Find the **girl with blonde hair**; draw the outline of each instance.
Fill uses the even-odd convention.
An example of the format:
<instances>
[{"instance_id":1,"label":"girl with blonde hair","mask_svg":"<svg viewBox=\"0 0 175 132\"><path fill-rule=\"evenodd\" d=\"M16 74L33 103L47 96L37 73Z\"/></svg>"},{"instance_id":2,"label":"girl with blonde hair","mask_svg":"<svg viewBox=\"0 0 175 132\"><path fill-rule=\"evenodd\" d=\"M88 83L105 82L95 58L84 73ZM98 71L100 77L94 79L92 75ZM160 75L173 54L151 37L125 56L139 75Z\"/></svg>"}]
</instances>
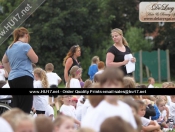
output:
<instances>
[{"instance_id":1,"label":"girl with blonde hair","mask_svg":"<svg viewBox=\"0 0 175 132\"><path fill-rule=\"evenodd\" d=\"M124 77L123 79L124 87L127 88L136 88L136 84L133 78L131 77Z\"/></svg>"},{"instance_id":2,"label":"girl with blonde hair","mask_svg":"<svg viewBox=\"0 0 175 132\"><path fill-rule=\"evenodd\" d=\"M134 57L130 60L124 60L124 56L128 54L131 54L131 51L126 40L123 35L123 33L121 29L116 28L111 31L111 35L114 42L114 44L108 49L106 57L106 64L108 68L110 66L117 67L121 68L124 73L124 75L131 75L129 76L133 75L131 73L129 74L127 73L125 65L130 61L134 63L136 62L136 59Z\"/></svg>"},{"instance_id":3,"label":"girl with blonde hair","mask_svg":"<svg viewBox=\"0 0 175 132\"><path fill-rule=\"evenodd\" d=\"M70 71L70 74L67 85L66 87L69 88L81 88L81 87L79 79L80 77L81 79L82 69L77 66L73 66Z\"/></svg>"},{"instance_id":4,"label":"girl with blonde hair","mask_svg":"<svg viewBox=\"0 0 175 132\"><path fill-rule=\"evenodd\" d=\"M43 114L45 114L45 112L47 108L49 98L48 95L34 95L34 97L33 106L36 111L37 116L38 115ZM46 73L43 69L39 68L36 68L34 71L35 80L34 83L34 88L49 88L49 84L47 78Z\"/></svg>"}]
</instances>

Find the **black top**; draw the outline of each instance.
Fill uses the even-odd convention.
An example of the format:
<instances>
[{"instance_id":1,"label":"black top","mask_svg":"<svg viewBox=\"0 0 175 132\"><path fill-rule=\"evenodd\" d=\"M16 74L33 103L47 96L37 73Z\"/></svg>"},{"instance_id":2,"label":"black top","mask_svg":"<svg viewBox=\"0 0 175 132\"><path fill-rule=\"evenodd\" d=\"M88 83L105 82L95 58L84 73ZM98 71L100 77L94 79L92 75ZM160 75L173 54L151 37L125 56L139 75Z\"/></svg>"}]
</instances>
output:
<instances>
[{"instance_id":1,"label":"black top","mask_svg":"<svg viewBox=\"0 0 175 132\"><path fill-rule=\"evenodd\" d=\"M69 70L68 71L68 76L70 73L70 71L72 67L76 65L76 66L81 67L79 62L78 62L73 58L72 57L73 63Z\"/></svg>"},{"instance_id":2,"label":"black top","mask_svg":"<svg viewBox=\"0 0 175 132\"><path fill-rule=\"evenodd\" d=\"M113 62L123 62L124 60L124 56L127 54L131 54L131 51L129 47L127 46L125 46L126 51L124 52L122 52L115 47L116 46L111 46L108 50L107 54L108 52L109 54L109 52L113 54L114 55L114 59ZM120 67L121 69L124 73L124 75L130 75L131 77L132 73L127 74L126 67L124 65Z\"/></svg>"},{"instance_id":3,"label":"black top","mask_svg":"<svg viewBox=\"0 0 175 132\"><path fill-rule=\"evenodd\" d=\"M154 108L154 105L153 107L150 103L147 108L146 106L146 112L144 116L145 118L149 119L150 116L156 116L156 112Z\"/></svg>"}]
</instances>

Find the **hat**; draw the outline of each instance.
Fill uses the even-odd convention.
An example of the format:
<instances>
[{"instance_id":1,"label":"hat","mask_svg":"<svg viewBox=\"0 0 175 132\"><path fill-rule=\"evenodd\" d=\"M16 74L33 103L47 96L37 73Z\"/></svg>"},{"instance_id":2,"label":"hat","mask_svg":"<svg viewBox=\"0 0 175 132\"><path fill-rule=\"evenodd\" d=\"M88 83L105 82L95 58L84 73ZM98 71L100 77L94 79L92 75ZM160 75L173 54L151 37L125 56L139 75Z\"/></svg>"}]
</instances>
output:
<instances>
[{"instance_id":1,"label":"hat","mask_svg":"<svg viewBox=\"0 0 175 132\"><path fill-rule=\"evenodd\" d=\"M75 96L74 96L70 99L73 101L78 101L77 97Z\"/></svg>"}]
</instances>

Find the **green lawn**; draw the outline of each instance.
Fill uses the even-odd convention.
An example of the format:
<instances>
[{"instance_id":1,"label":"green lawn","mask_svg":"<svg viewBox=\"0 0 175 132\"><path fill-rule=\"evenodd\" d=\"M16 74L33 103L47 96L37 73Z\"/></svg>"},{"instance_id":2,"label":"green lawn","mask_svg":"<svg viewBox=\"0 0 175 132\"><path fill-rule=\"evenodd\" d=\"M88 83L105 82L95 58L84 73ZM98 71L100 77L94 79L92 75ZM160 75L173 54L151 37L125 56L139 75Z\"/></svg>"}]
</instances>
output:
<instances>
[{"instance_id":1,"label":"green lawn","mask_svg":"<svg viewBox=\"0 0 175 132\"><path fill-rule=\"evenodd\" d=\"M162 84L163 83L155 83L154 86L157 87L161 88ZM60 88L65 88L65 85L63 84L61 84L57 87ZM147 83L143 83L143 84L148 85Z\"/></svg>"},{"instance_id":2,"label":"green lawn","mask_svg":"<svg viewBox=\"0 0 175 132\"><path fill-rule=\"evenodd\" d=\"M161 88L162 87L162 83L156 83L155 82L154 87L158 87ZM147 83L142 83L145 84L147 87L148 83Z\"/></svg>"}]
</instances>

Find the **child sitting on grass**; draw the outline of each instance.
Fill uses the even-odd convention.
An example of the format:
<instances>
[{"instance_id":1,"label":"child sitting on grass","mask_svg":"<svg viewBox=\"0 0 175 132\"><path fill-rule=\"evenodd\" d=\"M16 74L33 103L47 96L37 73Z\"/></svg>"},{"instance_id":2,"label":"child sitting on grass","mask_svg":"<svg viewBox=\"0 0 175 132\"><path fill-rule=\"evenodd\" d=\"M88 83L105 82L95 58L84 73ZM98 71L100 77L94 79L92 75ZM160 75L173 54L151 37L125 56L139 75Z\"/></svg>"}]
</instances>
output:
<instances>
[{"instance_id":1,"label":"child sitting on grass","mask_svg":"<svg viewBox=\"0 0 175 132\"><path fill-rule=\"evenodd\" d=\"M145 132L154 132L152 131L157 132L161 132L160 127L160 125L155 121L153 121L144 117L146 110L146 106L143 101L139 100L136 100L136 102L137 102L139 107L138 112L138 113L141 118L142 126L142 131Z\"/></svg>"}]
</instances>

